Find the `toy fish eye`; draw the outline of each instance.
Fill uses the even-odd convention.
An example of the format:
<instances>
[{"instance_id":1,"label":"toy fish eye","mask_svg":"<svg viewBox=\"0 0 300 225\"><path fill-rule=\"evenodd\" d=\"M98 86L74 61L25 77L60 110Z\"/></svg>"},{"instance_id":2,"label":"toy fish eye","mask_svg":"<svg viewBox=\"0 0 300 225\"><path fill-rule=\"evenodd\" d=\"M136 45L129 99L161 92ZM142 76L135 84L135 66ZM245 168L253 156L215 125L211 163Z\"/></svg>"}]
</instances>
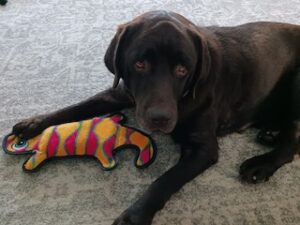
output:
<instances>
[{"instance_id":1,"label":"toy fish eye","mask_svg":"<svg viewBox=\"0 0 300 225\"><path fill-rule=\"evenodd\" d=\"M21 140L19 141L13 145L13 148L17 150L22 149L28 146L28 145L27 141L23 140Z\"/></svg>"}]
</instances>

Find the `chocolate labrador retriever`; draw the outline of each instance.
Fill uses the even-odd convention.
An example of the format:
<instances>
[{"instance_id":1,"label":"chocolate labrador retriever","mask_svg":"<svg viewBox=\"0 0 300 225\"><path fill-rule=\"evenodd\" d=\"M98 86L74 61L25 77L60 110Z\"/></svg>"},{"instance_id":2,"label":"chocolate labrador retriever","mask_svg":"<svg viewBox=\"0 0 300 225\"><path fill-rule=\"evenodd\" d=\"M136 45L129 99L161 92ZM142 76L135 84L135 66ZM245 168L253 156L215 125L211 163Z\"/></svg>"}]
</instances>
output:
<instances>
[{"instance_id":1,"label":"chocolate labrador retriever","mask_svg":"<svg viewBox=\"0 0 300 225\"><path fill-rule=\"evenodd\" d=\"M300 64L300 26L280 23L263 22L251 23L234 27L198 27L179 14L163 11L154 11L142 15L119 27L107 50L105 57L105 65L116 76L112 88L98 94L85 101L52 113L31 118L16 124L13 128L13 133L24 138L32 138L47 127L52 125L80 120L130 107L136 107L136 118L140 126L147 131L160 131L171 134L175 141L181 144L181 157L178 163L155 181L136 202L127 209L113 224L149 225L158 210L162 209L168 199L186 183L218 161L218 144L217 137L242 129L251 125L261 129L258 137L261 142L272 144L274 151L246 160L240 167L240 177L244 182L255 183L267 180L279 167L293 159L294 155L300 153L300 71L296 71Z\"/></svg>"}]
</instances>

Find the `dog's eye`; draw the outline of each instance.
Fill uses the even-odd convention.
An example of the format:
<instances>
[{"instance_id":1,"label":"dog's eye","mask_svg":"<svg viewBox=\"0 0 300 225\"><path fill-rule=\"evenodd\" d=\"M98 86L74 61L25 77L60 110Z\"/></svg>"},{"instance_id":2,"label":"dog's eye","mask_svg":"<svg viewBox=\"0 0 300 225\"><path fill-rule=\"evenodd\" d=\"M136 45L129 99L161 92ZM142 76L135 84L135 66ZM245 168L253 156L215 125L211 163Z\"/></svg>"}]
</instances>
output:
<instances>
[{"instance_id":1,"label":"dog's eye","mask_svg":"<svg viewBox=\"0 0 300 225\"><path fill-rule=\"evenodd\" d=\"M145 72L149 70L150 66L148 62L144 61L137 61L136 63L135 61L134 67L136 71L141 72Z\"/></svg>"},{"instance_id":2,"label":"dog's eye","mask_svg":"<svg viewBox=\"0 0 300 225\"><path fill-rule=\"evenodd\" d=\"M174 72L177 77L185 77L188 73L188 71L186 67L180 64L179 64L175 66Z\"/></svg>"}]
</instances>

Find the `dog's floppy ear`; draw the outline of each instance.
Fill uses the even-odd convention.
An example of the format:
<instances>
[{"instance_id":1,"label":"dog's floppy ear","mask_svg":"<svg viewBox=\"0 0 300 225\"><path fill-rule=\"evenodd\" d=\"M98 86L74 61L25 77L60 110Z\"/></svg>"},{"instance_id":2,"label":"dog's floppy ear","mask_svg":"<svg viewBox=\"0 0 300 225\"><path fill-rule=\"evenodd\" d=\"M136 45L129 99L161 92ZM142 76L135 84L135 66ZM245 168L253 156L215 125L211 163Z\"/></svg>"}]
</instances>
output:
<instances>
[{"instance_id":1,"label":"dog's floppy ear","mask_svg":"<svg viewBox=\"0 0 300 225\"><path fill-rule=\"evenodd\" d=\"M196 69L192 79L191 80L191 87L193 92L193 96L195 99L196 95L196 90L199 85L208 79L211 67L211 57L209 49L208 42L207 38L199 31L195 27L188 29L188 31L190 34L194 42L196 48L198 52Z\"/></svg>"},{"instance_id":2,"label":"dog's floppy ear","mask_svg":"<svg viewBox=\"0 0 300 225\"><path fill-rule=\"evenodd\" d=\"M104 61L106 66L109 70L109 71L115 75L114 81L113 84L113 88L117 87L119 83L119 81L122 76L120 69L121 61L121 53L127 38L129 31L130 28L128 24L124 24L119 26L117 31L110 44L105 54Z\"/></svg>"},{"instance_id":3,"label":"dog's floppy ear","mask_svg":"<svg viewBox=\"0 0 300 225\"><path fill-rule=\"evenodd\" d=\"M121 70L122 60L124 60L122 56L122 52L124 52L124 48L129 45L129 41L131 36L139 29L143 23L142 22L142 17L140 16L129 22L121 25L119 26L117 31L110 44L105 54L104 61L106 66L109 70L109 71L115 75L115 78L113 84L113 88L117 87L119 83L119 81L122 76L123 75Z\"/></svg>"}]
</instances>

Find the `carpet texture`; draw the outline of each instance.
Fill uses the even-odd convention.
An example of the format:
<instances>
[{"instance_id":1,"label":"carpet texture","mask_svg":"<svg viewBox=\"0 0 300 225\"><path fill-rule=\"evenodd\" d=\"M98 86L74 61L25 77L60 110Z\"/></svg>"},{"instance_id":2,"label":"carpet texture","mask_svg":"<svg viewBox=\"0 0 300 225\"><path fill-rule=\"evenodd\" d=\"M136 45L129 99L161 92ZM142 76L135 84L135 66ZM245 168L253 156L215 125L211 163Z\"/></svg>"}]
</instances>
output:
<instances>
[{"instance_id":1,"label":"carpet texture","mask_svg":"<svg viewBox=\"0 0 300 225\"><path fill-rule=\"evenodd\" d=\"M196 23L204 25L234 25L258 20L279 21L300 24L300 7L299 0L266 0L262 1L240 0L181 0L168 1L138 0L111 1L105 0L12 0L4 7L0 7L0 142L15 123L27 117L55 110L84 99L112 85L112 78L103 62L104 53L118 25L146 11L160 9L171 10L182 14ZM50 224L67 225L71 224L108 225L145 190L150 183L177 162L179 155L179 149L167 135L154 134L159 149L156 161L146 170L137 170L133 164L134 155L130 152L124 152L118 156L121 164L112 172L103 172L96 161L91 159L75 159L57 160L47 163L39 172L32 174L22 173L21 166L26 157L9 156L0 151L0 225L35 225ZM300 224L300 159L281 168L267 183L256 185L241 184L238 178L238 166L247 158L270 150L255 143L256 130L249 130L242 134L236 133L220 139L220 162L186 185L178 192L154 218L153 225L244 225L262 224L271 225ZM126 110L130 125L136 126L132 110Z\"/></svg>"}]
</instances>

